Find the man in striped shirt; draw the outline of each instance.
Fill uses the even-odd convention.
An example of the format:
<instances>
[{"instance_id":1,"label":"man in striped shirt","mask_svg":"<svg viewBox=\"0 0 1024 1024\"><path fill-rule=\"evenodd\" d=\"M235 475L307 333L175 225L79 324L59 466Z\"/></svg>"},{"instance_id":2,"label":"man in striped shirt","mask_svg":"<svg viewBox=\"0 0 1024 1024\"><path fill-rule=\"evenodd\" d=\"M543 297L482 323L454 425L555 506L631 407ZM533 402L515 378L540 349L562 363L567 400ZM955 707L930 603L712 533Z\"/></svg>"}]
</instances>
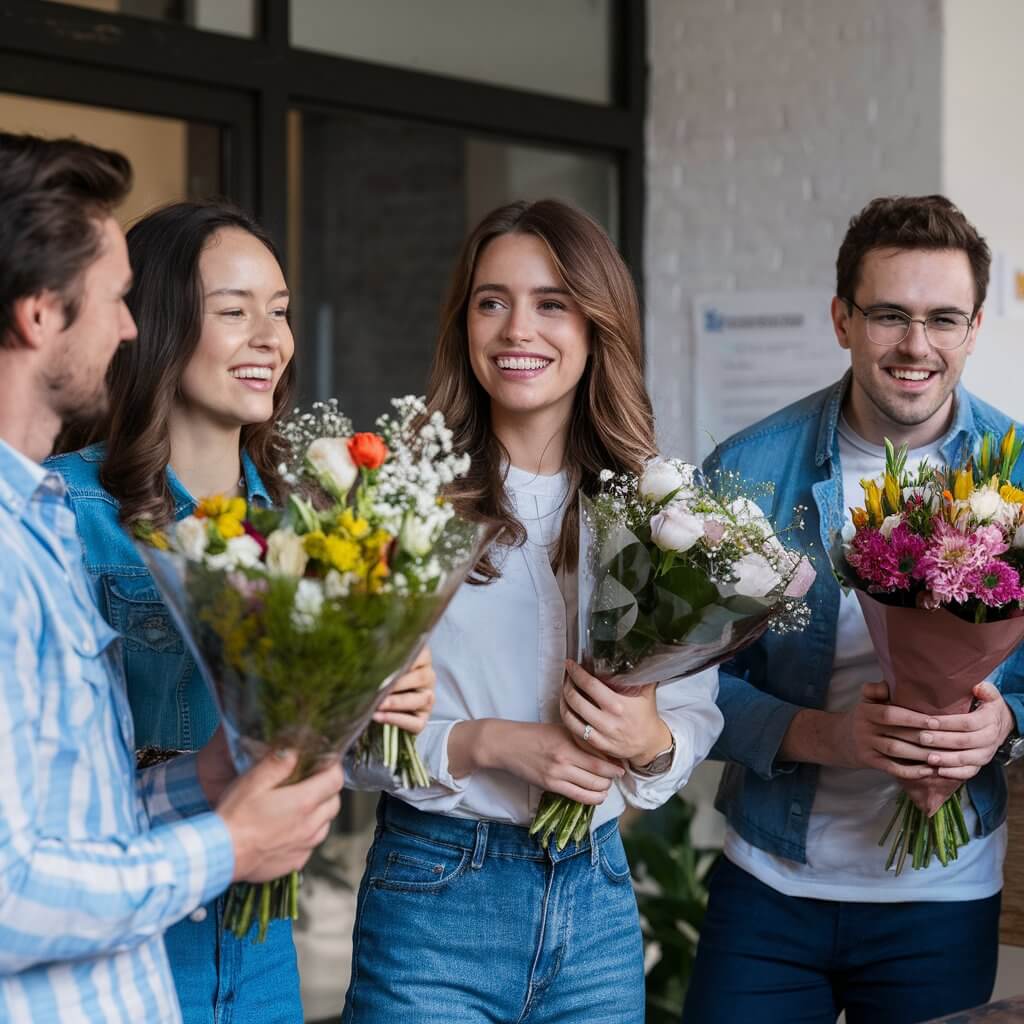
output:
<instances>
[{"instance_id":1,"label":"man in striped shirt","mask_svg":"<svg viewBox=\"0 0 1024 1024\"><path fill-rule=\"evenodd\" d=\"M88 590L73 513L66 502L62 480L40 467L63 423L104 410L106 367L118 346L135 338L135 326L123 300L132 280L124 238L111 212L130 187L130 165L121 155L68 140L52 142L0 133L0 725L0 1020L16 1022L178 1022L180 1014L162 942L162 931L218 894L233 880L263 881L301 867L337 812L343 777L338 765L294 786L281 786L294 767L294 755L270 756L236 781L221 733L203 750L136 773L132 721L121 670L120 640L99 615Z\"/></svg>"}]
</instances>

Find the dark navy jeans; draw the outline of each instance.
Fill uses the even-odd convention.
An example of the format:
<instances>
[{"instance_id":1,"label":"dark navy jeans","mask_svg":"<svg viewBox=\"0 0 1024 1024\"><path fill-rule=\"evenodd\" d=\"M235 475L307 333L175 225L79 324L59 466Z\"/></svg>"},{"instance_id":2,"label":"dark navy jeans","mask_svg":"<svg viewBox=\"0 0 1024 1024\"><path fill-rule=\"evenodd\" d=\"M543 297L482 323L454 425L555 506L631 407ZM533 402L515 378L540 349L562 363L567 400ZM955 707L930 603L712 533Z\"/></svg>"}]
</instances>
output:
<instances>
[{"instance_id":1,"label":"dark navy jeans","mask_svg":"<svg viewBox=\"0 0 1024 1024\"><path fill-rule=\"evenodd\" d=\"M565 1024L644 1024L644 985L642 940L630 873L616 821L607 822L581 843L545 853L523 827L422 812L384 795L376 834L359 894L351 978L342 1024Z\"/></svg>"},{"instance_id":2,"label":"dark navy jeans","mask_svg":"<svg viewBox=\"0 0 1024 1024\"><path fill-rule=\"evenodd\" d=\"M785 896L722 857L714 870L708 907L683 1016L684 1024L830 1024L845 1010L848 1024L913 1024L982 1004L991 997L997 964L1000 894L984 900L887 903L851 903Z\"/></svg>"}]
</instances>

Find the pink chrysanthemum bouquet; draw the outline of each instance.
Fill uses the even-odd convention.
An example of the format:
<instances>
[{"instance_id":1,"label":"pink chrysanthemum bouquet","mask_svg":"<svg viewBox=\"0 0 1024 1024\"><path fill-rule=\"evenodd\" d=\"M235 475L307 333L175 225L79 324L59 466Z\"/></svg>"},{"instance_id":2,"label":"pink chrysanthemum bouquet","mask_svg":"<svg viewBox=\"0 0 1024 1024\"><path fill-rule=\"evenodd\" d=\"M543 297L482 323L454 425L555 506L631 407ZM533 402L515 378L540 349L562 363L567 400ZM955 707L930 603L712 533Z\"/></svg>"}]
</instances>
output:
<instances>
[{"instance_id":1,"label":"pink chrysanthemum bouquet","mask_svg":"<svg viewBox=\"0 0 1024 1024\"><path fill-rule=\"evenodd\" d=\"M887 441L884 477L862 481L865 505L851 510L852 516L833 550L834 569L842 585L856 592L894 704L927 714L946 715L971 711L973 687L998 667L1024 637L1024 492L1009 480L1024 446L1012 427L997 445L993 435L985 435L979 453L956 466L934 467L923 464L913 479L906 471L907 448L896 449ZM909 856L913 868L926 867L934 854L944 866L969 839L961 806L961 788L958 781L936 777L902 783L904 792L879 845L892 838L886 866L900 872Z\"/></svg>"}]
</instances>

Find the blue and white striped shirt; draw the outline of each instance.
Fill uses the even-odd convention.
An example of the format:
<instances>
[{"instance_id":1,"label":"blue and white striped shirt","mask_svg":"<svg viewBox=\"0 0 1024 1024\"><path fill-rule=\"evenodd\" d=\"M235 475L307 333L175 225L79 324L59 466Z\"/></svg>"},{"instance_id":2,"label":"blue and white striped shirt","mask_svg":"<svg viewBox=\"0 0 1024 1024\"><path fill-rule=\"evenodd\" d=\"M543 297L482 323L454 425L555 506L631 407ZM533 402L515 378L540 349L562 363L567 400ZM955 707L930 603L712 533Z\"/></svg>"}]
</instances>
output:
<instances>
[{"instance_id":1,"label":"blue and white striped shirt","mask_svg":"<svg viewBox=\"0 0 1024 1024\"><path fill-rule=\"evenodd\" d=\"M98 613L88 590L74 516L67 503L63 481L0 441L0 912L0 1020L22 1022L112 1022L161 1024L182 1019L162 941L163 930L218 894L232 881L234 851L225 824L210 810L199 785L193 755L135 773L133 726L121 668L120 640Z\"/></svg>"}]
</instances>

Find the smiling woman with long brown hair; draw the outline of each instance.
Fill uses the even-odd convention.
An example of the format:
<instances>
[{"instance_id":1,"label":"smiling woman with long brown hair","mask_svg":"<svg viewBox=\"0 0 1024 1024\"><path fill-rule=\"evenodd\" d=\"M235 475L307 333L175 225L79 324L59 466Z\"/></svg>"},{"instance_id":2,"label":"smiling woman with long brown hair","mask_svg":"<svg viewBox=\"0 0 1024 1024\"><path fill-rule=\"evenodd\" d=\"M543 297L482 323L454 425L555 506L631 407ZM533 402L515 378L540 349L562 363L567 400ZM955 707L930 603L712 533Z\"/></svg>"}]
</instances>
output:
<instances>
[{"instance_id":1,"label":"smiling woman with long brown hair","mask_svg":"<svg viewBox=\"0 0 1024 1024\"><path fill-rule=\"evenodd\" d=\"M190 514L199 498L215 494L244 496L252 504L279 504L285 491L277 470L283 452L274 424L291 403L294 343L288 317L289 291L271 239L248 215L223 203L176 203L144 217L126 235L135 280L126 300L138 326L138 340L118 351L109 370L110 414L84 436L63 438L64 449L86 445L50 461L65 478L85 551L86 568L102 614L123 637L125 672L137 746L190 751L204 745L218 726L218 711L129 536L133 523L142 518L161 526ZM229 1015L236 1024L298 1024L303 1018L290 920L272 922L262 945L223 932L223 896L169 930L164 938L186 1024L213 1024ZM382 705L380 718L415 732L422 729L432 701L432 673L427 657Z\"/></svg>"},{"instance_id":2,"label":"smiling woman with long brown hair","mask_svg":"<svg viewBox=\"0 0 1024 1024\"><path fill-rule=\"evenodd\" d=\"M576 495L596 492L602 470L639 472L655 451L653 416L643 382L639 308L629 273L607 234L585 214L559 201L502 206L483 219L464 243L443 312L429 396L471 458L471 471L451 491L463 516L500 525L500 538L477 566L475 586L462 587L432 636L438 691L435 714L418 743L435 785L384 796L359 898L352 975L343 1020L347 1024L389 1024L399 1012L424 1024L513 1020L637 1024L644 1020L643 955L638 917L617 821L626 803L655 808L681 787L721 730L714 671L622 696L566 658L575 656ZM596 807L591 833L579 843L544 851L527 831L544 789ZM583 744L584 733L602 749Z\"/></svg>"}]
</instances>

